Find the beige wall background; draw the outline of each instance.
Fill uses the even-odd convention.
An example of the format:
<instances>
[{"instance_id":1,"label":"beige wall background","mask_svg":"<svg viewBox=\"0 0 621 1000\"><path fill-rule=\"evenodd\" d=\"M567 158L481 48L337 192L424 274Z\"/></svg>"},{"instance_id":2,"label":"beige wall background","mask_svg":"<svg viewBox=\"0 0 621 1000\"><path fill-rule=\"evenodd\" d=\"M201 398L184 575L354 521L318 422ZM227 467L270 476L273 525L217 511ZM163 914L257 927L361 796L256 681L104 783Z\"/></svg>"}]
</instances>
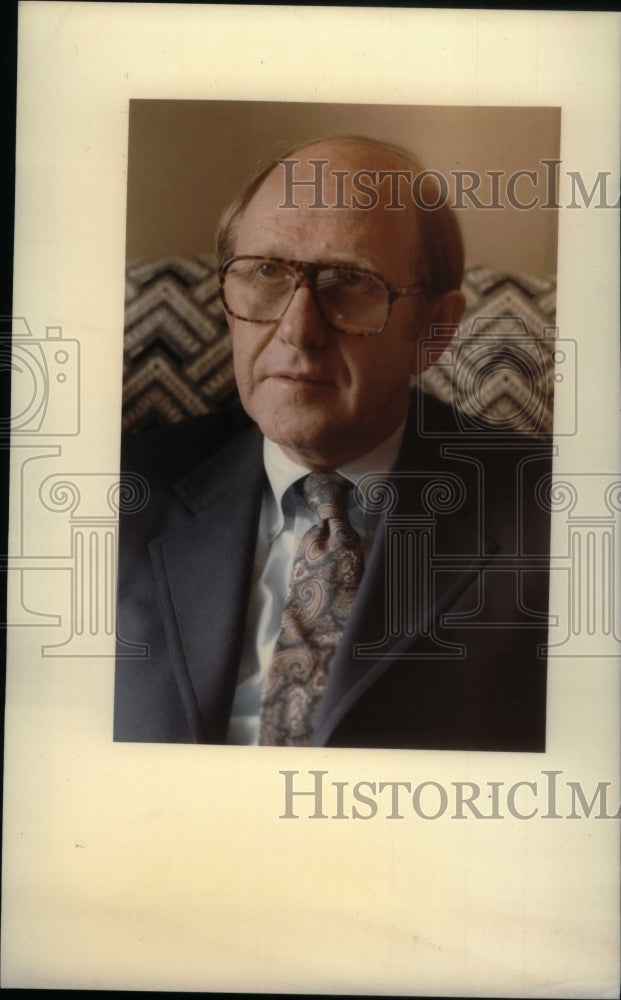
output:
<instances>
[{"instance_id":1,"label":"beige wall background","mask_svg":"<svg viewBox=\"0 0 621 1000\"><path fill-rule=\"evenodd\" d=\"M225 205L243 186L256 165L270 157L280 143L288 144L330 132L360 133L405 146L418 156L424 166L444 174L453 198L455 188L454 171L475 171L482 179L476 194L485 205L493 203L491 171L503 171L499 186L501 209L476 208L464 197L465 208L458 211L464 235L468 263L546 275L556 271L558 212L540 207L548 198L548 171L541 161L560 158L560 108L411 106L228 101L134 100L130 101L127 221L127 259L211 252L216 222ZM512 207L506 196L507 178L522 170L535 171L538 183L524 177L516 183L516 195L523 204L539 198L539 207L525 210Z\"/></svg>"}]
</instances>

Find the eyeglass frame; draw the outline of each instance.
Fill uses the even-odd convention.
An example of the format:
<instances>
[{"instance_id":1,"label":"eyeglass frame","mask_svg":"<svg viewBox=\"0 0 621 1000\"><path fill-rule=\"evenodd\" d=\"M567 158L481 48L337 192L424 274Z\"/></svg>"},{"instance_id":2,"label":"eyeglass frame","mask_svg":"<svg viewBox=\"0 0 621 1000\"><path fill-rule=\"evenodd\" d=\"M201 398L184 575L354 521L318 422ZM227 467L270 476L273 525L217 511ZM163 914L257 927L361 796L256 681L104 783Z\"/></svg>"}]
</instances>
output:
<instances>
[{"instance_id":1,"label":"eyeglass frame","mask_svg":"<svg viewBox=\"0 0 621 1000\"><path fill-rule=\"evenodd\" d=\"M390 319L393 303L400 298L425 292L425 286L420 284L408 285L398 289L393 288L383 276L371 269L343 263L332 264L323 262L317 263L260 255L240 255L229 258L218 270L220 298L227 313L232 316L245 322L268 324L276 322L282 318L290 306L299 287L309 287L316 307L324 322L332 329L346 336L378 336L383 332ZM371 333L353 333L339 328L325 318L317 293L317 274L320 270L346 270L370 275L380 281L386 290L388 303L386 317L380 329ZM296 280L289 300L279 316L270 319L252 320L235 313L228 305L224 293L224 282L229 268L235 261L248 260L263 261L285 265L293 268Z\"/></svg>"}]
</instances>

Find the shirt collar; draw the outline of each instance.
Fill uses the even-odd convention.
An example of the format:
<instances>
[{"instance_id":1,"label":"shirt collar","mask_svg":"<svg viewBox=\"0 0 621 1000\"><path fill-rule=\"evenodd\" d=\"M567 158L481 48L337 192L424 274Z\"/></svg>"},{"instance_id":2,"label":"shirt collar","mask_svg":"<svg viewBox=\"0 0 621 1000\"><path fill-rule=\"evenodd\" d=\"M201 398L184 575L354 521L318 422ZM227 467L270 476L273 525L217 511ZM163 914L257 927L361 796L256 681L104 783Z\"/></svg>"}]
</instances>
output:
<instances>
[{"instance_id":1,"label":"shirt collar","mask_svg":"<svg viewBox=\"0 0 621 1000\"><path fill-rule=\"evenodd\" d=\"M284 453L279 445L264 436L263 453L265 469L271 489L268 494L271 511L272 530L280 531L284 522L282 502L287 489L311 470L295 462ZM357 485L361 478L371 472L383 477L394 468L399 452L406 423L405 419L395 432L368 453L343 466L338 467L336 471Z\"/></svg>"}]
</instances>

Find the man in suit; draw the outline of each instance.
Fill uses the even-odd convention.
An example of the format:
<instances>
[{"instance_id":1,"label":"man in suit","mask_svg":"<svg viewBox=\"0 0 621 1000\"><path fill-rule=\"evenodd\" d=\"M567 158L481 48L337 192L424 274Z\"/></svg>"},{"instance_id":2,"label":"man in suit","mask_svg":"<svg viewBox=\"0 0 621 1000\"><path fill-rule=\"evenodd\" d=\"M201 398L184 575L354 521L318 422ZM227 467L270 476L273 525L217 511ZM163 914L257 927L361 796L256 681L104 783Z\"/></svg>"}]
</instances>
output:
<instances>
[{"instance_id":1,"label":"man in suit","mask_svg":"<svg viewBox=\"0 0 621 1000\"><path fill-rule=\"evenodd\" d=\"M358 137L339 137L298 146L257 175L223 217L218 236L221 289L232 335L236 379L243 408L142 435L124 449L124 469L141 474L150 487L147 508L121 523L115 739L177 742L515 750L544 750L548 521L539 497L550 459L550 446L471 421L411 386L412 378L449 343L464 311L462 243L456 220L416 161L398 148ZM303 483L343 490L342 507L314 505ZM310 621L320 594L324 603L311 630ZM301 582L312 599L300 605Z\"/></svg>"}]
</instances>

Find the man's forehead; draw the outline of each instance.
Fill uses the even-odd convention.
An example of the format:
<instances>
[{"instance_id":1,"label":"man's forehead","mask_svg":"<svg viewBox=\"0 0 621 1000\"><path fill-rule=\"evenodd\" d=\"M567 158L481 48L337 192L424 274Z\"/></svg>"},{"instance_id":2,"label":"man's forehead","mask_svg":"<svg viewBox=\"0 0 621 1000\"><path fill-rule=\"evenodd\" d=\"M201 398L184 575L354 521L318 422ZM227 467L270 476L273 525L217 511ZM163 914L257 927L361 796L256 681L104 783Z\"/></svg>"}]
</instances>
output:
<instances>
[{"instance_id":1,"label":"man's forehead","mask_svg":"<svg viewBox=\"0 0 621 1000\"><path fill-rule=\"evenodd\" d=\"M310 208L317 211L335 209L342 211L349 208L371 211L377 208L389 208L393 210L398 206L403 211L411 207L411 198L406 197L414 172L414 163L394 150L359 141L334 140L314 144L295 151L278 161L260 186L250 202L259 202L263 208L303 209Z\"/></svg>"},{"instance_id":2,"label":"man's forehead","mask_svg":"<svg viewBox=\"0 0 621 1000\"><path fill-rule=\"evenodd\" d=\"M249 202L239 221L235 247L236 252L310 260L348 261L387 275L396 286L412 283L419 266L420 229L405 176L400 196L394 184L399 178L381 175L382 170L408 174L406 158L393 155L390 150L377 149L353 142L332 142L312 145L288 155L273 168ZM397 211L395 198L401 198Z\"/></svg>"}]
</instances>

